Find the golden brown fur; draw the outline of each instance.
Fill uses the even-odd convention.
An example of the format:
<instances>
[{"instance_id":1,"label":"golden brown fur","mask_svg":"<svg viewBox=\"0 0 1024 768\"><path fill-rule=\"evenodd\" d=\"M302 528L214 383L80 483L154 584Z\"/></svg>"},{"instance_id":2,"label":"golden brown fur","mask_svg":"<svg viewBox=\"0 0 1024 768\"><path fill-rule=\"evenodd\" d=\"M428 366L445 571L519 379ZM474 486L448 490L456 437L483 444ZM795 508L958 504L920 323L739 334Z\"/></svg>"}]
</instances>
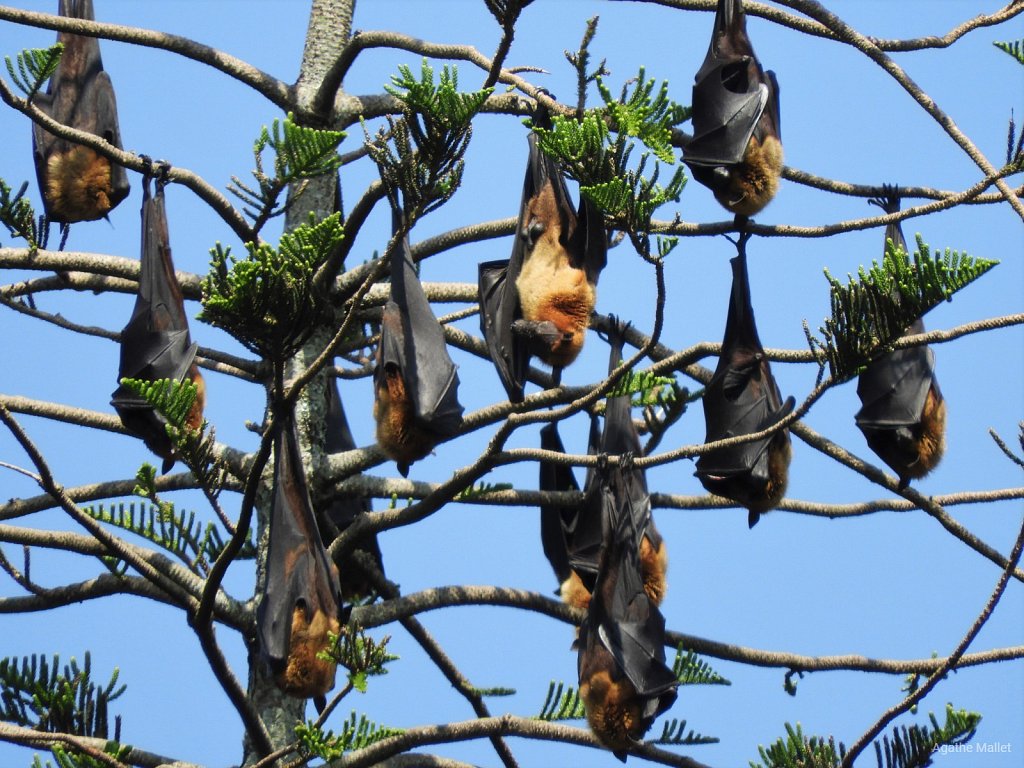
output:
<instances>
[{"instance_id":1,"label":"golden brown fur","mask_svg":"<svg viewBox=\"0 0 1024 768\"><path fill-rule=\"evenodd\" d=\"M742 162L729 169L729 183L724 189L715 193L716 198L720 204L733 213L745 216L753 216L760 212L774 197L777 191L783 164L783 154L781 142L774 136L766 135L762 144L752 135Z\"/></svg>"},{"instance_id":2,"label":"golden brown fur","mask_svg":"<svg viewBox=\"0 0 1024 768\"><path fill-rule=\"evenodd\" d=\"M102 218L112 209L111 194L111 172L110 161L84 146L73 146L66 152L52 154L47 161L47 176L45 192L52 216L56 220L71 223Z\"/></svg>"},{"instance_id":3,"label":"golden brown fur","mask_svg":"<svg viewBox=\"0 0 1024 768\"><path fill-rule=\"evenodd\" d=\"M606 746L614 751L627 750L643 737L644 733L641 712L641 702L632 683L618 670L613 657L600 643L596 643L586 657L586 661L580 671L580 694L585 706L588 722L595 736Z\"/></svg>"},{"instance_id":4,"label":"golden brown fur","mask_svg":"<svg viewBox=\"0 0 1024 768\"><path fill-rule=\"evenodd\" d=\"M536 241L524 262L516 283L524 319L533 322L552 322L563 335L548 349L537 349L536 354L549 365L563 367L572 363L580 352L596 300L595 286L588 281L585 270L572 266L569 253L561 241L563 235L553 185L549 183L529 201L526 219L528 229L535 222L542 224Z\"/></svg>"},{"instance_id":5,"label":"golden brown fur","mask_svg":"<svg viewBox=\"0 0 1024 768\"><path fill-rule=\"evenodd\" d=\"M288 658L284 669L274 676L278 687L287 694L302 698L311 698L325 695L334 685L336 664L318 658L317 654L327 649L329 643L328 632L338 635L340 631L339 620L320 611L314 613L312 622L308 622L304 608L300 605L295 607L293 614Z\"/></svg>"},{"instance_id":6,"label":"golden brown fur","mask_svg":"<svg viewBox=\"0 0 1024 768\"><path fill-rule=\"evenodd\" d=\"M432 434L415 423L414 406L407 394L406 387L399 371L393 366L385 366L382 381L375 386L374 417L377 423L376 438L381 448L389 457L397 462L408 464L423 458L430 453L434 446L435 440Z\"/></svg>"},{"instance_id":7,"label":"golden brown fur","mask_svg":"<svg viewBox=\"0 0 1024 768\"><path fill-rule=\"evenodd\" d=\"M188 378L196 385L196 396L185 420L185 426L193 430L199 430L202 425L204 412L206 401L206 389L204 377L201 374L197 365L194 362L188 373Z\"/></svg>"},{"instance_id":8,"label":"golden brown fur","mask_svg":"<svg viewBox=\"0 0 1024 768\"><path fill-rule=\"evenodd\" d=\"M945 434L946 412L945 401L937 395L934 386L929 391L921 416L920 435L917 441L918 453L917 460L906 466L901 474L914 479L922 478L938 465L945 451Z\"/></svg>"},{"instance_id":9,"label":"golden brown fur","mask_svg":"<svg viewBox=\"0 0 1024 768\"><path fill-rule=\"evenodd\" d=\"M663 540L656 551L648 536L643 537L640 550L641 571L644 582L644 590L654 604L660 606L667 588L666 575L668 564L667 548ZM574 570L560 587L560 596L565 603L585 611L589 608L591 594Z\"/></svg>"}]
</instances>

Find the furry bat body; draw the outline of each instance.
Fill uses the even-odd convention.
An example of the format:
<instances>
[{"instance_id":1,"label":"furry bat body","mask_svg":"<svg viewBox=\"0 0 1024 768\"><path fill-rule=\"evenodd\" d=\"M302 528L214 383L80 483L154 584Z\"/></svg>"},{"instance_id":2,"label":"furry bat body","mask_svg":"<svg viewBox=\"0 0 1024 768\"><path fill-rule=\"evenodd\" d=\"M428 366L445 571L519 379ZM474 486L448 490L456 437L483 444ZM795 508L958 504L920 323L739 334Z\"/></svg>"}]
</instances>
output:
<instances>
[{"instance_id":1,"label":"furry bat body","mask_svg":"<svg viewBox=\"0 0 1024 768\"><path fill-rule=\"evenodd\" d=\"M188 378L197 385L197 396L184 423L195 430L201 426L205 401L205 383L195 362L198 345L191 341L182 293L176 277L170 248L163 187L158 181L155 196L150 197L148 177L144 183L142 211L142 243L138 294L131 318L122 331L118 380L129 378L153 381L161 379L180 381ZM169 471L175 462L174 449L166 430L166 422L145 400L122 385L112 394L112 402L127 430L144 441L148 448L164 460L163 473Z\"/></svg>"},{"instance_id":2,"label":"furry bat body","mask_svg":"<svg viewBox=\"0 0 1024 768\"><path fill-rule=\"evenodd\" d=\"M556 162L539 151L536 134L529 134L529 157L511 259L479 264L479 292L482 331L504 387L512 402L521 402L531 355L558 369L571 364L579 355L596 301L596 285L600 271L605 267L607 246L602 213L582 198L577 212L573 210L566 185Z\"/></svg>"},{"instance_id":3,"label":"furry bat body","mask_svg":"<svg viewBox=\"0 0 1024 768\"><path fill-rule=\"evenodd\" d=\"M945 448L946 407L935 374L935 355L928 346L919 346L890 352L872 361L860 375L857 390L862 406L855 418L870 447L899 477L901 486L905 487L913 479L924 477L939 463ZM899 223L889 223L885 233L886 240L909 253ZM873 201L889 213L900 211L900 196L894 188L884 199ZM906 335L924 333L925 327L920 317L908 329Z\"/></svg>"},{"instance_id":4,"label":"furry bat body","mask_svg":"<svg viewBox=\"0 0 1024 768\"><path fill-rule=\"evenodd\" d=\"M46 215L50 220L63 224L103 218L128 195L129 185L125 169L88 148L53 135L37 124L33 124L33 149L38 181ZM51 78L46 92L37 94L32 101L46 114L59 123L100 137L119 149L121 145L114 91L109 77L103 69L98 39L59 31L57 41L64 44L62 57ZM64 17L94 20L93 0L59 0L59 14Z\"/></svg>"},{"instance_id":5,"label":"furry bat body","mask_svg":"<svg viewBox=\"0 0 1024 768\"><path fill-rule=\"evenodd\" d=\"M753 216L763 209L775 195L783 165L778 83L773 72L763 70L754 52L746 30L742 0L719 0L711 42L705 59L695 78L692 120L695 137L684 148L683 159L690 167L695 179L712 190L718 202L731 212L743 216Z\"/></svg>"},{"instance_id":6,"label":"furry bat body","mask_svg":"<svg viewBox=\"0 0 1024 768\"><path fill-rule=\"evenodd\" d=\"M751 304L746 262L745 239L741 236L738 255L732 259L733 280L726 327L720 359L703 397L706 426L706 442L762 431L786 416L793 409L795 401L792 397L783 402L758 336ZM729 499L747 508L749 512L748 523L751 527L758 522L760 514L774 508L783 498L787 484L791 450L788 430L783 429L766 438L716 450L701 456L696 465L698 479L709 492Z\"/></svg>"},{"instance_id":7,"label":"furry bat body","mask_svg":"<svg viewBox=\"0 0 1024 768\"><path fill-rule=\"evenodd\" d=\"M377 424L376 437L383 451L396 462L400 473L405 476L411 463L428 455L438 442L455 434L461 425L463 409L458 400L459 376L447 350L443 330L434 315L412 264L407 237L393 251L391 267L391 297L383 312L374 381L375 391L374 416ZM396 217L395 232L401 223Z\"/></svg>"},{"instance_id":8,"label":"furry bat body","mask_svg":"<svg viewBox=\"0 0 1024 768\"><path fill-rule=\"evenodd\" d=\"M257 612L257 630L263 655L269 662L279 688L289 695L305 698L322 698L334 685L336 664L316 657L329 645L328 633L340 633L340 600L337 569L327 556L315 521L294 431L294 424L289 418L281 426L275 442L274 490L269 529L269 546L264 593Z\"/></svg>"}]
</instances>

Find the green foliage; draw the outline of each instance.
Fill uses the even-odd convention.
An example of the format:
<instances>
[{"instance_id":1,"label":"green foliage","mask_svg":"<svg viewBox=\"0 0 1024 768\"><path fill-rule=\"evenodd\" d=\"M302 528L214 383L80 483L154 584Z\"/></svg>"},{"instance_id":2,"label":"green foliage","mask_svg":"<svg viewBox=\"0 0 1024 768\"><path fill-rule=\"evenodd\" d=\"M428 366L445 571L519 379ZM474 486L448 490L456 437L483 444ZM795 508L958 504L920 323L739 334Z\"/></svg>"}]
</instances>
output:
<instances>
[{"instance_id":1,"label":"green foliage","mask_svg":"<svg viewBox=\"0 0 1024 768\"><path fill-rule=\"evenodd\" d=\"M716 737L706 736L698 733L691 729L687 732L686 728L687 722L683 720L674 719L664 723L661 736L651 742L658 745L681 746L691 746L717 743L721 740Z\"/></svg>"},{"instance_id":2,"label":"green foliage","mask_svg":"<svg viewBox=\"0 0 1024 768\"><path fill-rule=\"evenodd\" d=\"M628 233L643 256L650 259L651 217L656 209L670 201L678 201L686 182L685 173L681 165L664 186L659 183L660 167L658 160L673 165L676 160L670 144L671 128L686 118L687 111L668 99L668 85L665 81L655 93L653 79L648 80L642 67L637 78L624 86L618 99L614 98L600 76L594 76L605 105L585 112L580 120L553 115L551 129L534 126L541 150L561 163L567 174L580 184L581 194L612 217L616 227ZM663 258L676 245L674 238L658 244L659 257ZM642 151L635 167L630 159L638 141L650 151ZM648 174L648 161L653 154L656 159Z\"/></svg>"},{"instance_id":3,"label":"green foliage","mask_svg":"<svg viewBox=\"0 0 1024 768\"><path fill-rule=\"evenodd\" d=\"M272 360L283 360L293 355L329 315L328 297L315 288L313 277L345 237L339 214L335 213L317 222L311 213L309 222L283 234L277 249L266 243L246 243L247 256L241 260L231 256L230 249L218 244L211 252L211 270L202 282L203 308L199 318L223 329L261 357Z\"/></svg>"},{"instance_id":4,"label":"green foliage","mask_svg":"<svg viewBox=\"0 0 1024 768\"><path fill-rule=\"evenodd\" d=\"M295 123L293 114L289 113L283 122L275 118L270 129L264 126L254 144L253 151L256 167L252 172L257 184L256 188L247 185L234 175L227 189L252 208L243 208L244 213L255 221L257 230L269 219L285 212L299 197L303 189L301 185L295 188L286 205L278 205L280 194L289 186L297 182L336 172L340 166L340 158L337 154L337 148L346 136L345 132L309 128ZM264 169L264 152L269 148L273 153L273 172L270 176Z\"/></svg>"},{"instance_id":5,"label":"green foliage","mask_svg":"<svg viewBox=\"0 0 1024 768\"><path fill-rule=\"evenodd\" d=\"M86 651L81 669L74 658L59 672L59 657L55 655L49 664L45 656L24 657L20 662L14 657L0 659L0 719L25 727L47 732L62 733L106 739L109 735L109 703L122 695L125 685L117 686L118 672L116 668L105 686L99 687L91 678L91 655ZM119 738L120 718L115 716L115 739Z\"/></svg>"},{"instance_id":6,"label":"green foliage","mask_svg":"<svg viewBox=\"0 0 1024 768\"><path fill-rule=\"evenodd\" d=\"M556 683L552 681L549 685L547 696L541 710L536 719L547 721L582 719L586 717L585 706L576 689L561 682Z\"/></svg>"},{"instance_id":7,"label":"green foliage","mask_svg":"<svg viewBox=\"0 0 1024 768\"><path fill-rule=\"evenodd\" d=\"M60 61L64 47L63 43L56 43L52 46L44 49L24 49L16 55L17 71L14 64L9 56L5 57L7 70L15 86L25 95L27 99L31 99L42 86L52 75Z\"/></svg>"},{"instance_id":8,"label":"green foliage","mask_svg":"<svg viewBox=\"0 0 1024 768\"><path fill-rule=\"evenodd\" d=\"M108 768L109 763L103 761L55 743L51 748L51 753L56 761L56 768ZM119 744L115 741L108 741L101 751L112 758L127 762L127 758L131 751L131 747ZM33 756L32 768L44 768L44 765L37 756ZM52 768L53 764L48 761L45 764L45 768Z\"/></svg>"},{"instance_id":9,"label":"green foliage","mask_svg":"<svg viewBox=\"0 0 1024 768\"><path fill-rule=\"evenodd\" d=\"M388 117L388 129L381 128L373 139L367 133L366 148L379 169L382 180L392 198L401 190L404 210L410 226L419 218L446 203L460 186L464 165L464 156L472 135L471 123L493 89L465 92L458 91L457 68L444 66L435 86L433 69L424 58L418 80L407 65L400 65L399 73L385 89L402 103L403 116L396 120Z\"/></svg>"},{"instance_id":10,"label":"green foliage","mask_svg":"<svg viewBox=\"0 0 1024 768\"><path fill-rule=\"evenodd\" d=\"M103 504L83 508L84 512L94 519L133 533L155 544L183 562L189 569L198 574L206 575L209 571L210 564L218 558L225 545L224 537L219 527L214 523L197 521L195 512L177 511L172 503L160 501L156 504L140 505L120 503L109 507ZM250 539L243 547L236 559L253 559L255 555L255 543Z\"/></svg>"},{"instance_id":11,"label":"green foliage","mask_svg":"<svg viewBox=\"0 0 1024 768\"><path fill-rule=\"evenodd\" d=\"M1009 42L996 41L992 42L994 46L1016 59L1020 64L1024 65L1024 40L1008 41Z\"/></svg>"},{"instance_id":12,"label":"green foliage","mask_svg":"<svg viewBox=\"0 0 1024 768\"><path fill-rule=\"evenodd\" d=\"M492 687L488 688L474 688L472 689L475 694L482 697L505 697L515 695L517 691L513 688L503 687Z\"/></svg>"},{"instance_id":13,"label":"green foliage","mask_svg":"<svg viewBox=\"0 0 1024 768\"><path fill-rule=\"evenodd\" d=\"M915 725L894 728L891 736L887 735L874 743L878 768L924 768L932 764L935 753L947 748L964 744L974 736L982 715L955 709L948 703L945 712L945 723L940 725L934 714L929 714L930 725ZM768 748L758 747L762 763L750 762L751 768L836 768L847 752L843 743L836 745L834 738L805 737L798 723L794 729L788 722L785 726L787 735Z\"/></svg>"},{"instance_id":14,"label":"green foliage","mask_svg":"<svg viewBox=\"0 0 1024 768\"><path fill-rule=\"evenodd\" d=\"M387 674L386 665L400 657L388 652L387 646L391 636L386 636L378 641L366 635L361 627L343 626L339 636L329 635L331 639L329 649L317 655L325 660L333 661L346 669L349 674L349 679L355 689L365 693L367 686L367 678L371 676Z\"/></svg>"},{"instance_id":15,"label":"green foliage","mask_svg":"<svg viewBox=\"0 0 1024 768\"><path fill-rule=\"evenodd\" d=\"M817 737L805 738L799 724L794 728L787 722L785 726L787 736L778 740L768 748L761 746L758 749L762 763L750 762L751 768L836 768L846 751L842 744L836 745L834 739L823 740Z\"/></svg>"},{"instance_id":16,"label":"green foliage","mask_svg":"<svg viewBox=\"0 0 1024 768\"><path fill-rule=\"evenodd\" d=\"M168 379L148 380L124 378L119 382L133 393L143 398L166 419L170 426L182 427L197 395L197 385L189 379L178 381Z\"/></svg>"},{"instance_id":17,"label":"green foliage","mask_svg":"<svg viewBox=\"0 0 1024 768\"><path fill-rule=\"evenodd\" d=\"M305 724L297 724L295 732L300 744L300 752L308 756L315 756L327 761L338 760L345 752L362 749L384 739L404 733L402 729L381 726L368 721L365 716L358 716L354 711L337 736L331 729L325 732L311 721Z\"/></svg>"},{"instance_id":18,"label":"green foliage","mask_svg":"<svg viewBox=\"0 0 1024 768\"><path fill-rule=\"evenodd\" d=\"M647 371L629 371L623 374L607 394L607 398L629 395L638 395L632 401L632 405L642 407L659 404L672 400L676 394L674 377L659 376Z\"/></svg>"},{"instance_id":19,"label":"green foliage","mask_svg":"<svg viewBox=\"0 0 1024 768\"><path fill-rule=\"evenodd\" d=\"M12 189L0 178L0 221L6 228L11 236L25 240L31 248L44 248L46 243L47 228L43 226L41 222L37 223L36 216L31 204L24 196L29 184L24 181L12 198Z\"/></svg>"},{"instance_id":20,"label":"green foliage","mask_svg":"<svg viewBox=\"0 0 1024 768\"><path fill-rule=\"evenodd\" d=\"M933 713L929 713L930 725L894 728L892 734L875 743L875 751L879 768L923 768L930 765L936 752L966 743L974 736L982 715L964 710L954 710L952 704L946 704L945 721L941 726Z\"/></svg>"},{"instance_id":21,"label":"green foliage","mask_svg":"<svg viewBox=\"0 0 1024 768\"><path fill-rule=\"evenodd\" d=\"M673 665L673 672L681 685L731 685L731 681L725 678L714 670L708 663L693 651L685 651L681 644L677 650L675 661Z\"/></svg>"},{"instance_id":22,"label":"green foliage","mask_svg":"<svg viewBox=\"0 0 1024 768\"><path fill-rule=\"evenodd\" d=\"M509 483L490 483L482 481L475 485L465 488L453 498L457 501L469 501L494 492L504 491L513 489L513 484Z\"/></svg>"},{"instance_id":23,"label":"green foliage","mask_svg":"<svg viewBox=\"0 0 1024 768\"><path fill-rule=\"evenodd\" d=\"M824 270L830 285L832 313L821 329L825 342L810 338L812 349L823 352L833 378L842 381L853 377L874 357L889 348L915 320L995 266L999 262L970 256L946 249L945 254L932 254L919 235L912 261L905 252L890 241L882 264L874 262L869 270L860 267L857 279L850 276L848 285L843 285Z\"/></svg>"}]
</instances>

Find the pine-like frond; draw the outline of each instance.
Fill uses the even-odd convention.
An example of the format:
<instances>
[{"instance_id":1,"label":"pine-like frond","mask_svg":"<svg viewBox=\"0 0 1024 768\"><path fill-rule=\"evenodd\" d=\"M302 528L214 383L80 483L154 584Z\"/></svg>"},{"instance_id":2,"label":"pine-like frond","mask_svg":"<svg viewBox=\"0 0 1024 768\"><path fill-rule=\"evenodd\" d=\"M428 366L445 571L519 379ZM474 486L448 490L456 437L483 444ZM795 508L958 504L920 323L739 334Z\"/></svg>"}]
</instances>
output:
<instances>
[{"instance_id":1,"label":"pine-like frond","mask_svg":"<svg viewBox=\"0 0 1024 768\"><path fill-rule=\"evenodd\" d=\"M333 730L324 731L311 721L305 724L298 724L295 729L300 745L300 751L305 754L318 757L328 762L340 758L344 753L362 749L384 739L403 733L402 729L378 725L370 721L363 715L358 716L354 710L349 719L343 726L340 733L336 735Z\"/></svg>"},{"instance_id":2,"label":"pine-like frond","mask_svg":"<svg viewBox=\"0 0 1024 768\"><path fill-rule=\"evenodd\" d=\"M12 81L29 101L42 86L52 75L58 65L64 49L63 43L57 43L45 49L25 49L16 54L16 66L9 56L5 57L6 67Z\"/></svg>"},{"instance_id":3,"label":"pine-like frond","mask_svg":"<svg viewBox=\"0 0 1024 768\"><path fill-rule=\"evenodd\" d=\"M211 269L202 282L203 308L199 319L224 329L249 349L270 360L283 360L295 353L329 313L328 297L314 288L313 277L345 237L338 212L318 221L311 215L308 222L282 235L278 249L266 243L246 243L246 258L237 259L219 243L211 252Z\"/></svg>"},{"instance_id":4,"label":"pine-like frond","mask_svg":"<svg viewBox=\"0 0 1024 768\"><path fill-rule=\"evenodd\" d=\"M586 717L585 707L577 689L571 686L567 686L563 683L552 681L549 685L548 693L540 712L534 719L552 721L582 719Z\"/></svg>"},{"instance_id":5,"label":"pine-like frond","mask_svg":"<svg viewBox=\"0 0 1024 768\"><path fill-rule=\"evenodd\" d=\"M825 740L817 737L805 738L799 723L794 727L786 722L785 727L787 734L785 738L781 738L768 748L759 745L758 751L762 762L750 764L751 768L836 768L845 754L845 746L841 743L837 745L833 738Z\"/></svg>"},{"instance_id":6,"label":"pine-like frond","mask_svg":"<svg viewBox=\"0 0 1024 768\"><path fill-rule=\"evenodd\" d=\"M197 386L190 380L177 381L169 379L148 380L124 378L119 382L133 393L143 398L167 420L168 424L178 427L182 426L197 396Z\"/></svg>"},{"instance_id":7,"label":"pine-like frond","mask_svg":"<svg viewBox=\"0 0 1024 768\"><path fill-rule=\"evenodd\" d=\"M91 655L86 651L83 666L79 667L75 657L60 671L59 657L55 655L50 663L43 655L22 658L20 662L16 657L0 658L0 719L40 731L66 733L95 738L109 738L110 722L109 704L125 691L125 685L117 686L118 672L116 668L106 686L98 686L91 678ZM119 738L119 716L114 718L115 739Z\"/></svg>"},{"instance_id":8,"label":"pine-like frond","mask_svg":"<svg viewBox=\"0 0 1024 768\"><path fill-rule=\"evenodd\" d=\"M372 139L367 132L366 147L371 157L378 166L382 180L393 197L400 190L405 214L410 226L419 218L434 210L449 200L461 184L465 156L472 134L472 121L493 90L489 88L471 92L459 92L457 68L444 65L436 84L433 69L424 58L419 79L414 76L410 67L402 65L385 90L403 103L403 116L398 119L388 118L388 129L381 128Z\"/></svg>"},{"instance_id":9,"label":"pine-like frond","mask_svg":"<svg viewBox=\"0 0 1024 768\"><path fill-rule=\"evenodd\" d=\"M698 733L691 729L687 732L686 728L687 722L683 720L674 719L664 723L661 736L649 742L658 745L681 746L690 746L719 743L720 739L716 737L708 736Z\"/></svg>"},{"instance_id":10,"label":"pine-like frond","mask_svg":"<svg viewBox=\"0 0 1024 768\"><path fill-rule=\"evenodd\" d=\"M1024 65L1024 40L1018 40L1014 41L994 41L993 45L1004 52L1016 59L1020 64Z\"/></svg>"},{"instance_id":11,"label":"pine-like frond","mask_svg":"<svg viewBox=\"0 0 1024 768\"><path fill-rule=\"evenodd\" d=\"M832 313L821 328L824 343L812 339L812 345L822 349L834 379L841 381L854 377L873 357L886 351L916 319L972 282L996 265L997 261L971 257L949 249L934 256L919 235L912 259L890 241L882 265L874 261L869 271L861 267L855 280L851 275L847 284L843 285L824 270L830 285Z\"/></svg>"},{"instance_id":12,"label":"pine-like frond","mask_svg":"<svg viewBox=\"0 0 1024 768\"><path fill-rule=\"evenodd\" d=\"M676 656L673 666L673 672L681 685L731 685L731 681L721 675L694 651L685 651L682 645L677 650Z\"/></svg>"},{"instance_id":13,"label":"pine-like frond","mask_svg":"<svg viewBox=\"0 0 1024 768\"><path fill-rule=\"evenodd\" d=\"M359 627L342 626L339 637L329 633L331 640L329 648L320 655L325 659L333 661L347 670L354 688L362 692L366 691L368 677L387 674L386 665L400 657L389 652L387 648L391 636L385 636L379 640L370 637Z\"/></svg>"},{"instance_id":14,"label":"pine-like frond","mask_svg":"<svg viewBox=\"0 0 1024 768\"><path fill-rule=\"evenodd\" d=\"M108 768L109 763L78 752L59 744L55 744L50 747L51 753L56 761L56 768ZM108 741L101 750L104 754L122 762L127 762L127 757L132 751L129 745L121 745L115 741ZM33 758L32 768L54 768L53 764L47 761L44 766L37 754Z\"/></svg>"},{"instance_id":15,"label":"pine-like frond","mask_svg":"<svg viewBox=\"0 0 1024 768\"><path fill-rule=\"evenodd\" d=\"M224 535L218 526L211 522L204 524L196 518L196 513L176 510L174 504L168 502L141 505L123 503L82 507L83 511L94 519L142 537L177 558L196 574L205 575L225 546ZM239 552L238 559L251 559L255 557L255 544L250 539Z\"/></svg>"},{"instance_id":16,"label":"pine-like frond","mask_svg":"<svg viewBox=\"0 0 1024 768\"><path fill-rule=\"evenodd\" d=\"M941 726L933 713L929 713L930 725L913 725L894 728L892 733L875 742L875 749L878 768L923 768L930 765L937 752L966 744L972 739L981 720L981 715L963 710L954 710L952 704L946 704L945 721Z\"/></svg>"},{"instance_id":17,"label":"pine-like frond","mask_svg":"<svg viewBox=\"0 0 1024 768\"><path fill-rule=\"evenodd\" d=\"M305 127L294 122L294 115L289 113L283 122L276 118L269 129L264 125L254 144L253 151L256 168L252 172L256 182L256 187L245 184L235 175L227 189L243 201L245 214L254 220L257 232L267 220L285 212L287 204L278 204L281 195L289 186L299 181L335 172L341 167L337 149L346 136L345 132ZM271 174L264 170L264 152L269 149L273 154ZM302 190L301 185L296 187L288 205L297 199Z\"/></svg>"},{"instance_id":18,"label":"pine-like frond","mask_svg":"<svg viewBox=\"0 0 1024 768\"><path fill-rule=\"evenodd\" d=\"M4 180L0 178L0 221L12 237L23 239L27 242L30 248L45 248L47 229L41 220L37 220L35 213L31 204L25 196L28 186L28 182L23 182L16 193L12 195L12 189Z\"/></svg>"}]
</instances>

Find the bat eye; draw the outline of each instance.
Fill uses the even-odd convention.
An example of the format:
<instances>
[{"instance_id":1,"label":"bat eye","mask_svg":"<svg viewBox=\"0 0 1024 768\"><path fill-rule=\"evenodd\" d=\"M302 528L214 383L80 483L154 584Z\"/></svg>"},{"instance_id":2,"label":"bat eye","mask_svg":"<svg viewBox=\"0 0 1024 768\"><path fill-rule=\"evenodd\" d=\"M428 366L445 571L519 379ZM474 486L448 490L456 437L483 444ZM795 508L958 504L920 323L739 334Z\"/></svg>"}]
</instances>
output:
<instances>
[{"instance_id":1,"label":"bat eye","mask_svg":"<svg viewBox=\"0 0 1024 768\"><path fill-rule=\"evenodd\" d=\"M537 241L545 230L545 226L543 222L538 219L532 219L522 233L527 244L530 248L534 247Z\"/></svg>"}]
</instances>

